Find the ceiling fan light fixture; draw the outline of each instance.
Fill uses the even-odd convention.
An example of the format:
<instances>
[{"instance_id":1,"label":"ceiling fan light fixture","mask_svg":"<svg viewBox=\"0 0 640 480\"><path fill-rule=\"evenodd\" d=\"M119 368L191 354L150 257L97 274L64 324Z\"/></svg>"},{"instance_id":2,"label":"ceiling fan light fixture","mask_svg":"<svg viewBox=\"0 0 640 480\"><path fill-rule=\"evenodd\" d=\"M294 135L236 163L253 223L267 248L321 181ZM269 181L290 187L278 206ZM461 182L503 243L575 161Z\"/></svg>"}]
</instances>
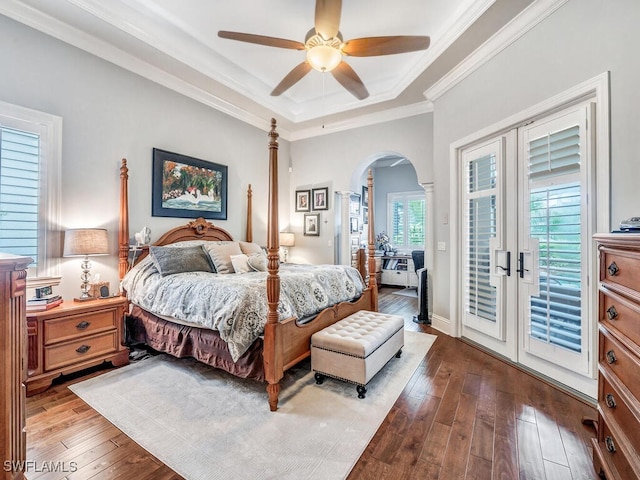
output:
<instances>
[{"instance_id":1,"label":"ceiling fan light fixture","mask_svg":"<svg viewBox=\"0 0 640 480\"><path fill-rule=\"evenodd\" d=\"M340 51L334 47L329 45L317 45L308 49L307 54L307 60L314 69L321 72L329 72L338 66L342 60L342 55Z\"/></svg>"}]
</instances>

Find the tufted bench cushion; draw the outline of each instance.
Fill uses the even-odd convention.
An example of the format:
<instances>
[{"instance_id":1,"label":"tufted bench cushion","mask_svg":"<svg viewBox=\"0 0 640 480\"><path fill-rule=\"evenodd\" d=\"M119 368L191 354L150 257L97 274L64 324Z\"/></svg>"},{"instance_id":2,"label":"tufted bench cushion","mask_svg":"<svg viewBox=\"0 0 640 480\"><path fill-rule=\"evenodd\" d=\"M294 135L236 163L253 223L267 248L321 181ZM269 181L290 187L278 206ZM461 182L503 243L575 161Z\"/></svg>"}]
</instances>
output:
<instances>
[{"instance_id":1,"label":"tufted bench cushion","mask_svg":"<svg viewBox=\"0 0 640 480\"><path fill-rule=\"evenodd\" d=\"M328 376L351 382L358 386L359 397L364 399L365 387L373 377L394 355L399 357L404 343L404 320L401 316L363 310L359 311L312 335L311 340L311 367L316 373L316 383L322 383L323 377Z\"/></svg>"}]
</instances>

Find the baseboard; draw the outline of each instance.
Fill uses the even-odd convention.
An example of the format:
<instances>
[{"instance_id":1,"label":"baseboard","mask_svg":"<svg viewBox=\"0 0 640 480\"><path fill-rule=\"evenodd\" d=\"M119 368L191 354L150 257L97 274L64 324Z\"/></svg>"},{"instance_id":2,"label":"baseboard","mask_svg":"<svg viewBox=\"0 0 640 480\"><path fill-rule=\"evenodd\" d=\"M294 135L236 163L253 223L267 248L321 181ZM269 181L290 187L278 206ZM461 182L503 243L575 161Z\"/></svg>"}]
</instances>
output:
<instances>
[{"instance_id":1,"label":"baseboard","mask_svg":"<svg viewBox=\"0 0 640 480\"><path fill-rule=\"evenodd\" d=\"M451 323L449 319L440 316L436 314L431 314L431 327L439 331L448 335L451 335Z\"/></svg>"}]
</instances>

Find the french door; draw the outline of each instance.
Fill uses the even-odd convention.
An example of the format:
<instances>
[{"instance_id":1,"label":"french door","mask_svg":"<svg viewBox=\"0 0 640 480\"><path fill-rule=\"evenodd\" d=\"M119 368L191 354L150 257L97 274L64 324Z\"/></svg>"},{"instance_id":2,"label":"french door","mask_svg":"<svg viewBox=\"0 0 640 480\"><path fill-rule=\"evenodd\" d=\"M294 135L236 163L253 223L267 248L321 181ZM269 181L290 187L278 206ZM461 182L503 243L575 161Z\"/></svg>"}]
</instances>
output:
<instances>
[{"instance_id":1,"label":"french door","mask_svg":"<svg viewBox=\"0 0 640 480\"><path fill-rule=\"evenodd\" d=\"M589 317L590 294L588 279L592 214L588 203L592 163L589 126L590 104L582 104L511 130L479 144L464 148L461 154L462 228L464 294L462 300L462 335L512 360L584 393L591 384L590 344L594 334Z\"/></svg>"}]
</instances>

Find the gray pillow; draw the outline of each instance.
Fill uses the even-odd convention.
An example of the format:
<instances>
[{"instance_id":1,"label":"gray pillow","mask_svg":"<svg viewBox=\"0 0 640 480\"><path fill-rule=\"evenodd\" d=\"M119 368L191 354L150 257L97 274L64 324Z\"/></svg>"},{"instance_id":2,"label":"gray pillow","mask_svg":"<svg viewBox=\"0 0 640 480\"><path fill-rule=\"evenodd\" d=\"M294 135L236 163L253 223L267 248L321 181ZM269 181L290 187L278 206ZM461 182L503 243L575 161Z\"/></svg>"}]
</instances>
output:
<instances>
[{"instance_id":1,"label":"gray pillow","mask_svg":"<svg viewBox=\"0 0 640 480\"><path fill-rule=\"evenodd\" d=\"M212 262L217 273L222 274L227 274L234 273L233 265L231 261L231 255L240 255L242 252L239 243L235 241L220 241L218 242L208 242L204 247Z\"/></svg>"},{"instance_id":2,"label":"gray pillow","mask_svg":"<svg viewBox=\"0 0 640 480\"><path fill-rule=\"evenodd\" d=\"M214 272L210 259L206 252L203 250L202 246L190 246L178 248L159 246L150 246L150 254L155 265L161 275L164 276L178 273L199 271L208 272Z\"/></svg>"}]
</instances>

